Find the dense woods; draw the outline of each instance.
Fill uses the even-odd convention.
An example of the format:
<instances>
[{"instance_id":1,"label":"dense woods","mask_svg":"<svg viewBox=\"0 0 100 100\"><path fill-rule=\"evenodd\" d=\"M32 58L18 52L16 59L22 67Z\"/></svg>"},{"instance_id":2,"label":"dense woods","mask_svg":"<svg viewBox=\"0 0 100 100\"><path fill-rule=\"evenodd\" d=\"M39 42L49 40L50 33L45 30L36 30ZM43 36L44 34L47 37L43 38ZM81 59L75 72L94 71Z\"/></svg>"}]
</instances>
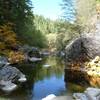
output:
<instances>
[{"instance_id":1,"label":"dense woods","mask_svg":"<svg viewBox=\"0 0 100 100\"><path fill-rule=\"evenodd\" d=\"M78 26L79 25L73 24L69 23L71 22L65 21L60 19L53 21L49 19L46 19L42 16L35 15L34 19L34 23L36 27L37 30L41 30L40 31L45 37L47 41L47 47L48 45L49 49L62 50L63 50L68 42L72 39L78 36L79 34L80 29L79 31Z\"/></svg>"},{"instance_id":2,"label":"dense woods","mask_svg":"<svg viewBox=\"0 0 100 100\"><path fill-rule=\"evenodd\" d=\"M34 8L32 4L31 0L20 0L22 1L16 0L13 1L9 0L10 1L5 0L1 0L0 3L0 50L1 54L5 54L6 53L2 53L2 50L6 51L9 53L10 50L14 50L18 48L18 46L26 44L29 45L41 48L45 48L53 51L57 50L59 51L64 50L65 47L71 40L76 38L80 36L80 32L81 34L84 30L88 31L92 28L91 27L93 28L93 23L91 23L91 20L96 20L91 17L91 16L95 16L96 12L96 5L99 4L99 0L83 0L85 1L80 0L72 1L74 0L69 1L67 0L63 0L61 5L63 14L63 18L61 19L54 20L54 21L39 15L35 15L34 12Z\"/></svg>"},{"instance_id":3,"label":"dense woods","mask_svg":"<svg viewBox=\"0 0 100 100\"><path fill-rule=\"evenodd\" d=\"M9 50L13 50L17 48L20 45L26 44L41 48L47 48L56 50L60 49L59 50L65 49L63 48L65 47L67 42L78 35L79 31L76 27L78 26L70 23L70 22L58 19L58 20L53 21L49 19L44 18L43 16L35 15L34 15L32 11L33 7L31 1L29 0L25 1L27 0L17 1L19 0L14 1L10 1L2 0L0 4L0 35L1 37L0 42L1 54L5 54L4 52L2 53L2 48L5 52L6 50L9 54Z\"/></svg>"}]
</instances>

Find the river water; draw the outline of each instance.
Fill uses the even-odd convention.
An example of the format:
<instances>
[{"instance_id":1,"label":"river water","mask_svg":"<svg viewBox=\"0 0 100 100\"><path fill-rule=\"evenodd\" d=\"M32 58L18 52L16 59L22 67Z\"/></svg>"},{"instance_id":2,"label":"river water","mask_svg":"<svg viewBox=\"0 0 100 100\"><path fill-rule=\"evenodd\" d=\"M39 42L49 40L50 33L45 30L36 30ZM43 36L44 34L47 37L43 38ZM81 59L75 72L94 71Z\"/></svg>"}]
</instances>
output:
<instances>
[{"instance_id":1,"label":"river water","mask_svg":"<svg viewBox=\"0 0 100 100\"><path fill-rule=\"evenodd\" d=\"M43 61L35 63L26 63L19 65L16 66L26 75L27 79L28 79L26 83L20 84L19 85L18 89L16 90L11 93L4 93L0 92L0 100L40 100L48 95L53 94L57 96L68 95L72 95L73 91L74 92L84 91L84 88L78 85L70 83L66 83L64 80L64 63L62 59L55 57L50 57L52 56L45 58L44 57Z\"/></svg>"}]
</instances>

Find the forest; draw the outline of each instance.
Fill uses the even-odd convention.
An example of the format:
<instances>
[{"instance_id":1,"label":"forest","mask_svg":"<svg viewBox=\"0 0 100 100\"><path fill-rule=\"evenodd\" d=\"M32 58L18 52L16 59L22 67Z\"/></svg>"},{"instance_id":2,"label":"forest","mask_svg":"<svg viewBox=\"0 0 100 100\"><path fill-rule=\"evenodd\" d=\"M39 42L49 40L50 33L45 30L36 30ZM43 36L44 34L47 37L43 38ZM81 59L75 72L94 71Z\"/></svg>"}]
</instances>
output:
<instances>
[{"instance_id":1,"label":"forest","mask_svg":"<svg viewBox=\"0 0 100 100\"><path fill-rule=\"evenodd\" d=\"M19 45L23 45L25 44L41 48L45 48L57 50L63 50L69 42L70 41L80 35L85 28L88 32L90 25L87 24L92 24L90 21L92 15L95 15L96 11L95 6L97 2L98 5L99 0L92 0L88 1L86 0L84 1L76 0L77 9L73 6L73 1L63 0L62 3L61 8L62 6L62 11L64 11L63 18L53 21L40 15L35 15L34 12L34 8L31 1L29 0L25 1L25 0L20 1L16 0L14 1L8 0L10 1L2 0L0 2L0 44L0 54L9 55L10 52L14 51ZM72 20L75 19L74 23L71 23ZM67 14L67 9L69 9L69 11ZM83 8L84 6L84 10ZM87 26L87 30L86 28ZM13 45L12 43L13 41ZM3 53L2 51L3 49Z\"/></svg>"},{"instance_id":2,"label":"forest","mask_svg":"<svg viewBox=\"0 0 100 100\"><path fill-rule=\"evenodd\" d=\"M13 51L13 54L18 47L19 46L27 44L26 45L34 46L40 48L46 48L52 50L50 49L59 50L63 50L67 43L72 39L78 35L80 30L77 27L79 26L75 23L76 24L72 24L66 20L60 19L56 19L58 20L53 21L49 19L44 18L43 16L37 15L34 14L34 9L31 1L30 0L24 1L26 0L18 1L20 0L10 1L1 0L0 3L0 40L0 54L3 55L9 56ZM67 6L65 5L64 5L65 7ZM32 10L33 8L33 12Z\"/></svg>"}]
</instances>

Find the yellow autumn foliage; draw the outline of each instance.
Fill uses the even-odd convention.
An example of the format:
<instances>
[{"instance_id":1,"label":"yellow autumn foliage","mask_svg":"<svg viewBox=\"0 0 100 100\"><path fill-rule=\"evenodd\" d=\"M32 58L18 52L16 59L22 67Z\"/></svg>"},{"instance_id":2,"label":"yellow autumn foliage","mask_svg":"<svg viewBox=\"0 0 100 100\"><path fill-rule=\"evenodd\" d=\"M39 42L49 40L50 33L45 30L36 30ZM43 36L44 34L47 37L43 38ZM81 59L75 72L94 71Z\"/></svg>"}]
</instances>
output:
<instances>
[{"instance_id":1,"label":"yellow autumn foliage","mask_svg":"<svg viewBox=\"0 0 100 100\"><path fill-rule=\"evenodd\" d=\"M10 51L9 56L8 54L8 59L10 63L17 63L22 61L26 58L25 57L23 53L19 51L15 52L16 51Z\"/></svg>"},{"instance_id":2,"label":"yellow autumn foliage","mask_svg":"<svg viewBox=\"0 0 100 100\"><path fill-rule=\"evenodd\" d=\"M13 31L12 26L9 22L8 24L7 24L0 26L0 49L4 49L4 46L6 46L9 47L7 46L11 47L15 47L17 44L17 40L16 33Z\"/></svg>"}]
</instances>

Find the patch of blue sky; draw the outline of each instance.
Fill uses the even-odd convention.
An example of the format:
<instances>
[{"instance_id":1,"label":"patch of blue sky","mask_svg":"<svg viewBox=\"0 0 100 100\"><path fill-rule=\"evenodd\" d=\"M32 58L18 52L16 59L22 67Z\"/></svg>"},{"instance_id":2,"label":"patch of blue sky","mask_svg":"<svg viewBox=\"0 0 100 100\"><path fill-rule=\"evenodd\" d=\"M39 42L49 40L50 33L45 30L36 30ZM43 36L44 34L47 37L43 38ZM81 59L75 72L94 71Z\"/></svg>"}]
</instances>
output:
<instances>
[{"instance_id":1,"label":"patch of blue sky","mask_svg":"<svg viewBox=\"0 0 100 100\"><path fill-rule=\"evenodd\" d=\"M76 4L75 0L69 0L71 1L67 0L65 0L67 1L63 3L65 4L62 5L63 10L64 8L63 13L64 19L73 23L76 19L76 15L75 4Z\"/></svg>"},{"instance_id":2,"label":"patch of blue sky","mask_svg":"<svg viewBox=\"0 0 100 100\"><path fill-rule=\"evenodd\" d=\"M74 1L73 0L69 0L72 2L72 5L69 4L67 8L66 6L66 10L63 11L61 4L63 4L63 0L32 0L33 6L34 4L34 9L33 10L34 14L41 15L45 17L46 18L50 18L51 20L55 20L61 18L62 18L64 11L66 12L66 18L69 18L69 20L75 20L75 16L69 11L74 7Z\"/></svg>"},{"instance_id":3,"label":"patch of blue sky","mask_svg":"<svg viewBox=\"0 0 100 100\"><path fill-rule=\"evenodd\" d=\"M54 20L60 17L61 13L61 9L60 4L62 1L63 0L33 0L32 3L33 1L34 9L33 10L35 14L42 15L46 18L50 18L50 19Z\"/></svg>"}]
</instances>

